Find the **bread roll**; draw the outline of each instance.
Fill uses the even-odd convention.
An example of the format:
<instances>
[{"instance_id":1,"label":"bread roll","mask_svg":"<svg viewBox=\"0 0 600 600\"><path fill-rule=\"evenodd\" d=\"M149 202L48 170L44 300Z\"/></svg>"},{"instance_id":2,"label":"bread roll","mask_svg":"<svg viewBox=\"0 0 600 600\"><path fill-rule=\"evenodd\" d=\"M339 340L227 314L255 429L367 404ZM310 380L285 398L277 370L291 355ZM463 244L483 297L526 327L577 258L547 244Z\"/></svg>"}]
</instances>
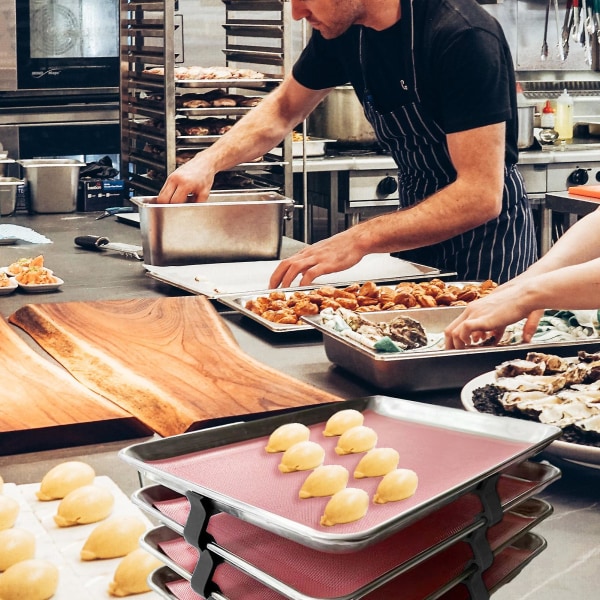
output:
<instances>
[{"instance_id":1,"label":"bread roll","mask_svg":"<svg viewBox=\"0 0 600 600\"><path fill-rule=\"evenodd\" d=\"M59 579L59 572L57 567L49 561L38 559L29 559L17 563L8 568L0 577L0 599L5 600L49 600L57 591Z\"/></svg>"},{"instance_id":2,"label":"bread roll","mask_svg":"<svg viewBox=\"0 0 600 600\"><path fill-rule=\"evenodd\" d=\"M396 469L385 475L379 484L374 497L374 502L380 504L390 502L403 500L415 494L418 484L418 476L413 470L407 469Z\"/></svg>"},{"instance_id":3,"label":"bread roll","mask_svg":"<svg viewBox=\"0 0 600 600\"><path fill-rule=\"evenodd\" d=\"M86 540L80 552L81 559L85 561L123 557L139 547L139 539L146 529L146 523L142 518L134 515L119 515L107 519L95 527Z\"/></svg>"},{"instance_id":4,"label":"bread roll","mask_svg":"<svg viewBox=\"0 0 600 600\"><path fill-rule=\"evenodd\" d=\"M13 527L20 511L20 507L18 501L11 497L0 495L0 531Z\"/></svg>"},{"instance_id":5,"label":"bread roll","mask_svg":"<svg viewBox=\"0 0 600 600\"><path fill-rule=\"evenodd\" d=\"M309 474L305 480L299 492L299 498L304 498L331 496L342 489L345 488L349 479L349 473L347 469L340 465L321 465Z\"/></svg>"},{"instance_id":6,"label":"bread roll","mask_svg":"<svg viewBox=\"0 0 600 600\"><path fill-rule=\"evenodd\" d=\"M147 592L150 588L147 581L150 573L164 564L141 548L138 548L125 556L118 565L114 573L113 579L109 584L108 590L111 595L121 597Z\"/></svg>"},{"instance_id":7,"label":"bread roll","mask_svg":"<svg viewBox=\"0 0 600 600\"><path fill-rule=\"evenodd\" d=\"M376 433L372 428L362 425L347 429L339 438L335 451L338 455L342 455L365 452L375 447L377 442L378 437Z\"/></svg>"},{"instance_id":8,"label":"bread roll","mask_svg":"<svg viewBox=\"0 0 600 600\"><path fill-rule=\"evenodd\" d=\"M323 448L315 442L309 441L302 441L293 445L283 453L278 469L284 473L307 470L313 469L322 464L325 456L325 452Z\"/></svg>"},{"instance_id":9,"label":"bread roll","mask_svg":"<svg viewBox=\"0 0 600 600\"><path fill-rule=\"evenodd\" d=\"M69 493L59 504L57 509L57 513L54 517L56 524L60 527L67 527L82 524L87 524L97 522L102 520L109 516L114 506L114 498L112 494L108 489L92 485L88 485L77 489Z\"/></svg>"},{"instance_id":10,"label":"bread roll","mask_svg":"<svg viewBox=\"0 0 600 600\"><path fill-rule=\"evenodd\" d=\"M354 472L354 477L359 478L383 476L397 468L399 461L399 454L394 448L374 448L366 453L361 459L357 465Z\"/></svg>"},{"instance_id":11,"label":"bread roll","mask_svg":"<svg viewBox=\"0 0 600 600\"><path fill-rule=\"evenodd\" d=\"M61 499L74 490L85 485L89 485L93 483L96 474L93 468L87 463L80 461L67 461L57 465L48 471L40 483L40 489L35 493L40 501L47 501Z\"/></svg>"},{"instance_id":12,"label":"bread roll","mask_svg":"<svg viewBox=\"0 0 600 600\"><path fill-rule=\"evenodd\" d=\"M333 414L326 423L324 433L325 436L339 436L349 429L364 424L364 416L360 411L352 409L344 409Z\"/></svg>"},{"instance_id":13,"label":"bread roll","mask_svg":"<svg viewBox=\"0 0 600 600\"><path fill-rule=\"evenodd\" d=\"M365 516L368 510L369 500L369 494L364 490L356 488L345 488L333 495L327 504L321 517L320 524L324 526L331 526L338 524L352 522L360 519Z\"/></svg>"},{"instance_id":14,"label":"bread roll","mask_svg":"<svg viewBox=\"0 0 600 600\"><path fill-rule=\"evenodd\" d=\"M5 571L14 564L34 557L36 545L35 535L31 532L27 530L15 527L0 531L0 572Z\"/></svg>"},{"instance_id":15,"label":"bread roll","mask_svg":"<svg viewBox=\"0 0 600 600\"><path fill-rule=\"evenodd\" d=\"M299 423L288 423L281 426L274 430L270 436L267 444L265 450L270 453L284 452L294 444L303 441L308 441L310 434L310 430L306 425Z\"/></svg>"}]
</instances>

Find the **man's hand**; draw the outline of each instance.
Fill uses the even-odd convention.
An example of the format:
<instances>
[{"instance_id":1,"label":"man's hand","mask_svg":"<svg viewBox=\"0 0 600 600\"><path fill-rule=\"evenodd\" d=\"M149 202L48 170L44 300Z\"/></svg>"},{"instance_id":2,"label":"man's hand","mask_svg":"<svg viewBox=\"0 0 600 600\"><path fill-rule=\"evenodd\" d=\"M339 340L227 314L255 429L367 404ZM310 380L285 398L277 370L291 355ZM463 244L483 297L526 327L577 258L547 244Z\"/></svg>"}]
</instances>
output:
<instances>
[{"instance_id":1,"label":"man's hand","mask_svg":"<svg viewBox=\"0 0 600 600\"><path fill-rule=\"evenodd\" d=\"M200 160L196 158L191 160L174 171L167 179L157 198L158 203L166 203L204 202L208 197L214 181L214 173L209 169L203 167Z\"/></svg>"}]
</instances>

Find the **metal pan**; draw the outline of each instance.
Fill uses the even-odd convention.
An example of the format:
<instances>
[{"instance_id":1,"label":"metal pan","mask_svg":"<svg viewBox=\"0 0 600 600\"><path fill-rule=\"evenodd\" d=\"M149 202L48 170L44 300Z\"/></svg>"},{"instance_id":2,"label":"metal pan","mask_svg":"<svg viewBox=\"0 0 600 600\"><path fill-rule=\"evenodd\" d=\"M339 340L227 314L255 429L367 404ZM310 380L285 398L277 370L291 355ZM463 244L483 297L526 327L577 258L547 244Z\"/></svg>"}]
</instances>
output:
<instances>
[{"instance_id":1,"label":"metal pan","mask_svg":"<svg viewBox=\"0 0 600 600\"><path fill-rule=\"evenodd\" d=\"M337 440L322 436L323 423L341 408L339 404L324 405L287 414L190 433L134 445L120 451L120 457L154 481L182 494L188 493L210 499L213 506L257 526L317 550L333 552L353 552L383 539L459 497L472 491L491 477L539 452L560 435L558 428L512 419L501 419L488 415L381 396L344 402L344 408L356 408L365 414L365 423L378 431L380 446L388 445L397 449L403 459L402 465L415 470L419 477L419 487L416 494L405 501L380 505L357 522L329 527L319 526L319 519L327 499L311 499L310 504L298 499L298 489L307 474L302 472L282 474L276 469L281 456L265 453L264 448L270 434L281 424L293 421L306 423L326 451L326 462L344 464L353 472L356 455L336 456L333 448ZM378 481L354 480L352 484L373 493Z\"/></svg>"},{"instance_id":2,"label":"metal pan","mask_svg":"<svg viewBox=\"0 0 600 600\"><path fill-rule=\"evenodd\" d=\"M600 346L600 338L580 339L576 341L523 343L507 346L472 347L464 350L450 350L412 351L393 353L377 352L323 325L318 315L302 318L323 334L324 348L327 356L330 361L365 380L382 392L391 393L401 393L460 388L479 375L492 370L501 362L522 357L526 352L533 351L569 356L575 355L580 348L594 353ZM363 317L374 322L389 321L400 315L410 316L420 322L428 333L441 333L464 308L458 307L440 308L371 313L360 313Z\"/></svg>"}]
</instances>

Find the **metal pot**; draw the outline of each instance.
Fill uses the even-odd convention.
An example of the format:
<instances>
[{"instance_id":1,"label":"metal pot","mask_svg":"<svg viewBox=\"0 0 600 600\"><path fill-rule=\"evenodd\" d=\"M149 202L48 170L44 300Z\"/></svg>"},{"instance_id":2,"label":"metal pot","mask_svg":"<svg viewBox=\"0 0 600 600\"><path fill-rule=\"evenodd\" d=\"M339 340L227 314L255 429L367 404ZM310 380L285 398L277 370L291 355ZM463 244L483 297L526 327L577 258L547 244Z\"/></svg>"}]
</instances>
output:
<instances>
[{"instance_id":1,"label":"metal pot","mask_svg":"<svg viewBox=\"0 0 600 600\"><path fill-rule=\"evenodd\" d=\"M352 87L347 85L334 88L328 95L315 109L308 119L308 131L315 137L334 139L342 143L371 145L378 141L371 125L365 117L363 109Z\"/></svg>"},{"instance_id":2,"label":"metal pot","mask_svg":"<svg viewBox=\"0 0 600 600\"><path fill-rule=\"evenodd\" d=\"M535 141L534 129L535 106L518 106L518 137L517 141L518 149L526 149L532 147Z\"/></svg>"}]
</instances>

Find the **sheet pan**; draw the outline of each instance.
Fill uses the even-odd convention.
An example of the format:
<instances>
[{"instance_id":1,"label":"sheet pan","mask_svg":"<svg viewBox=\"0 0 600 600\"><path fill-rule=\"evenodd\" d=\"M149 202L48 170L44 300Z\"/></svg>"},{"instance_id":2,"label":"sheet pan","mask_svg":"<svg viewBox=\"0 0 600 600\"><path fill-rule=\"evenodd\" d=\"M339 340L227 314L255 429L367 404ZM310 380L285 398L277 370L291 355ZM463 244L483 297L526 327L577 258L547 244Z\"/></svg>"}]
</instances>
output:
<instances>
[{"instance_id":1,"label":"sheet pan","mask_svg":"<svg viewBox=\"0 0 600 600\"><path fill-rule=\"evenodd\" d=\"M492 416L383 396L346 401L343 407L360 409L365 415L365 424L372 426L379 435L378 445L395 447L402 458L400 466L414 469L419 477L419 488L414 496L401 502L378 505L359 521L332 527L319 526L319 519L327 499L314 498L307 502L298 498L298 490L306 476L305 472L280 474L277 467L281 456L265 453L264 448L269 436L279 425L292 421L303 422L312 429L311 438L318 439L326 452L325 462L343 464L353 473L357 455L336 456L332 449L337 440L322 436L322 428L327 419L341 408L339 404L324 405L292 413L185 434L130 446L120 452L121 458L158 483L183 494L190 493L209 499L216 508L253 524L317 550L333 552L353 552L383 539L474 489L487 479L539 452L560 435L558 428L512 419L502 419ZM372 495L378 481L369 478L351 482Z\"/></svg>"},{"instance_id":2,"label":"sheet pan","mask_svg":"<svg viewBox=\"0 0 600 600\"><path fill-rule=\"evenodd\" d=\"M311 316L302 318L322 333L325 352L330 361L375 386L378 391L397 394L447 389L462 388L466 383L485 372L492 370L502 362L522 357L528 352L533 351L568 356L576 355L578 350L584 349L591 353L600 349L600 338L580 339L576 341L523 343L507 346L494 346L474 347L462 350L440 350L385 353L371 349L322 325L318 316ZM407 315L419 321L427 332L440 333L463 310L458 307L449 307L361 314L366 318L375 322L388 321L399 315Z\"/></svg>"}]
</instances>

